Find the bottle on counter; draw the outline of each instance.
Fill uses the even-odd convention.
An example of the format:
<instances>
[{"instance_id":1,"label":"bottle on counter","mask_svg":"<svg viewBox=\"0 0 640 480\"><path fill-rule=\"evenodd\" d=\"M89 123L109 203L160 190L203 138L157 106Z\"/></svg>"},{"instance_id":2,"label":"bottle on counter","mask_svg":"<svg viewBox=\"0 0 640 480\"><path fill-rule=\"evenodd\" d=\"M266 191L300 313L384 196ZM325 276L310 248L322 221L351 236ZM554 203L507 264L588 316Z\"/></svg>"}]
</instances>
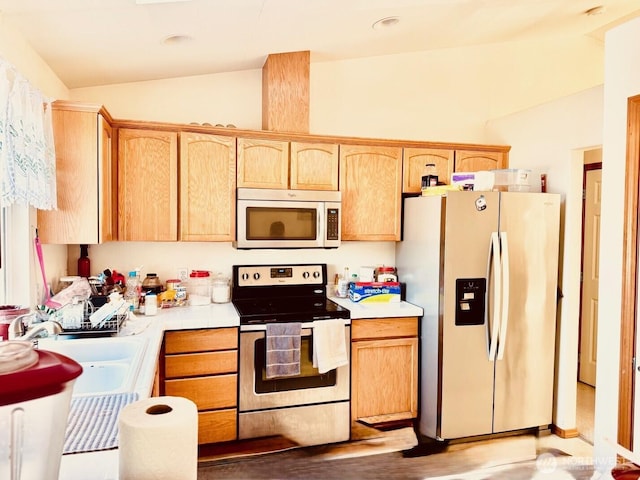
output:
<instances>
[{"instance_id":1,"label":"bottle on counter","mask_svg":"<svg viewBox=\"0 0 640 480\"><path fill-rule=\"evenodd\" d=\"M126 301L130 304L130 308L134 311L139 311L139 303L141 288L141 284L138 271L130 271L127 278L126 283L126 288L124 297Z\"/></svg>"},{"instance_id":2,"label":"bottle on counter","mask_svg":"<svg viewBox=\"0 0 640 480\"><path fill-rule=\"evenodd\" d=\"M149 316L156 315L158 307L158 302L156 293L150 291L146 293L145 298L145 315Z\"/></svg>"},{"instance_id":3,"label":"bottle on counter","mask_svg":"<svg viewBox=\"0 0 640 480\"><path fill-rule=\"evenodd\" d=\"M345 266L344 273L338 278L338 287L336 292L336 296L341 298L345 298L348 296L349 276L349 268Z\"/></svg>"},{"instance_id":4,"label":"bottle on counter","mask_svg":"<svg viewBox=\"0 0 640 480\"><path fill-rule=\"evenodd\" d=\"M84 244L80 246L81 252L77 262L78 275L86 278L90 276L90 260L88 257L88 245Z\"/></svg>"}]
</instances>

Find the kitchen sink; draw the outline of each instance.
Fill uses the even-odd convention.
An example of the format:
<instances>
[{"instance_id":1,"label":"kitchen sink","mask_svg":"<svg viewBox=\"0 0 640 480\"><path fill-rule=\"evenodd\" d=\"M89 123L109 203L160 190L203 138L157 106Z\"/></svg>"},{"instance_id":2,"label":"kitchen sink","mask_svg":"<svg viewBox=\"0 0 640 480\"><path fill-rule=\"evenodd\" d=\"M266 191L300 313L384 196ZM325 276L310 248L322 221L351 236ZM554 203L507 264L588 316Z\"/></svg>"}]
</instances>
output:
<instances>
[{"instance_id":1,"label":"kitchen sink","mask_svg":"<svg viewBox=\"0 0 640 480\"><path fill-rule=\"evenodd\" d=\"M73 391L74 396L125 392L134 390L138 374L146 347L147 339L138 337L122 337L71 339L62 339L58 338L39 339L38 348L62 354L80 363L83 368L83 372L76 380Z\"/></svg>"}]
</instances>

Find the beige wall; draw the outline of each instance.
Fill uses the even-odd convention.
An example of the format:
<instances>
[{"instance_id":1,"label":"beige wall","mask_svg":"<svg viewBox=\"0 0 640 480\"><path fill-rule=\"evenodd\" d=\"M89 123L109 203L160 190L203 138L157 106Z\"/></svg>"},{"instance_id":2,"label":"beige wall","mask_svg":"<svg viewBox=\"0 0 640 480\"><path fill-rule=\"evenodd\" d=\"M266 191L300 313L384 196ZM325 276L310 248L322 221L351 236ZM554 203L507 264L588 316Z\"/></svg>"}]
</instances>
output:
<instances>
[{"instance_id":1,"label":"beige wall","mask_svg":"<svg viewBox=\"0 0 640 480\"><path fill-rule=\"evenodd\" d=\"M11 64L36 87L42 91L45 95L54 98L67 98L69 93L68 89L51 69L31 47L18 32L15 31L2 17L0 11L0 56Z\"/></svg>"},{"instance_id":2,"label":"beige wall","mask_svg":"<svg viewBox=\"0 0 640 480\"><path fill-rule=\"evenodd\" d=\"M509 45L494 45L368 58L336 62L315 62L311 59L311 78L310 123L312 133L370 137L471 142L487 142L485 127L487 119L506 114L600 84L602 80L602 45L587 38L557 44L553 42L526 42ZM115 118L190 123L234 124L240 128L261 129L261 70L248 71L77 89L70 91L72 99L104 104ZM91 247L90 256L96 273L107 267L125 270L144 264L143 272L156 271L164 280L180 267L230 271L230 265L253 262L257 258L263 261L310 260L299 252L250 252L233 250L229 244L157 244L118 243ZM343 268L394 262L393 243L350 242L335 251L311 251L311 261L327 261L331 273ZM69 249L69 273L75 273L77 246ZM500 143L509 144L509 138L501 138Z\"/></svg>"},{"instance_id":3,"label":"beige wall","mask_svg":"<svg viewBox=\"0 0 640 480\"><path fill-rule=\"evenodd\" d=\"M615 463L613 446L617 437L617 415L621 301L622 293L622 275L624 207L626 164L627 120L627 102L629 97L640 94L640 64L637 60L640 55L640 19L635 19L612 30L606 37L606 50L604 98L602 200L601 232L605 232L600 241L597 373L596 404L596 421L594 427L594 456L598 459L609 459ZM640 373L635 369L635 381L636 388L634 413L635 419L634 445L636 453L640 451L640 397L637 386Z\"/></svg>"},{"instance_id":4,"label":"beige wall","mask_svg":"<svg viewBox=\"0 0 640 480\"><path fill-rule=\"evenodd\" d=\"M310 79L310 132L318 134L443 141L484 142L486 121L599 85L603 82L603 45L586 37L578 40L541 41L491 45L330 62L315 62L312 52ZM240 128L261 129L261 70L248 71L76 89L70 92L73 99L104 104L115 118L164 121L234 124Z\"/></svg>"}]
</instances>

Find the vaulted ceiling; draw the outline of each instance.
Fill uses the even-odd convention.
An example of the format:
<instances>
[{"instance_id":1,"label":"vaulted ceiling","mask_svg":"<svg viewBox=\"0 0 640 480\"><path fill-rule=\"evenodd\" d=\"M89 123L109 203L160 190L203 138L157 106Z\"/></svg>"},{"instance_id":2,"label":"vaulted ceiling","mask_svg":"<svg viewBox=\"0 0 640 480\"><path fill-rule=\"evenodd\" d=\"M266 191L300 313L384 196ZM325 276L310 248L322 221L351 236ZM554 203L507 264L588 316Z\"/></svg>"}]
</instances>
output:
<instances>
[{"instance_id":1,"label":"vaulted ceiling","mask_svg":"<svg viewBox=\"0 0 640 480\"><path fill-rule=\"evenodd\" d=\"M636 0L53 0L0 0L0 20L9 24L20 33L69 88L263 68L268 54L306 50L312 51L312 62L354 58L550 37L590 36L602 42L608 28L640 15L640 3ZM374 28L374 22L385 18L386 27ZM585 13L600 6L595 15Z\"/></svg>"}]
</instances>

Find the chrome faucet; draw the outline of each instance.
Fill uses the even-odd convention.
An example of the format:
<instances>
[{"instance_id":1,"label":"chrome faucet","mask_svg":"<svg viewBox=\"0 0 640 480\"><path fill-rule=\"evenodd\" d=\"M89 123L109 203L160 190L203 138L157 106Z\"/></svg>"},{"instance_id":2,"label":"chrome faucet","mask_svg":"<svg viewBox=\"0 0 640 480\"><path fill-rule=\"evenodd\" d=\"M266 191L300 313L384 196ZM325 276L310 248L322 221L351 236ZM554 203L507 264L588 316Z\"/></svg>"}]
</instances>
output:
<instances>
[{"instance_id":1,"label":"chrome faucet","mask_svg":"<svg viewBox=\"0 0 640 480\"><path fill-rule=\"evenodd\" d=\"M34 312L22 315L15 318L10 324L8 336L10 340L31 340L43 335L46 331L46 336L53 336L62 333L63 329L59 322L52 320L48 320L41 322L30 322L27 326L25 319L35 314Z\"/></svg>"}]
</instances>

